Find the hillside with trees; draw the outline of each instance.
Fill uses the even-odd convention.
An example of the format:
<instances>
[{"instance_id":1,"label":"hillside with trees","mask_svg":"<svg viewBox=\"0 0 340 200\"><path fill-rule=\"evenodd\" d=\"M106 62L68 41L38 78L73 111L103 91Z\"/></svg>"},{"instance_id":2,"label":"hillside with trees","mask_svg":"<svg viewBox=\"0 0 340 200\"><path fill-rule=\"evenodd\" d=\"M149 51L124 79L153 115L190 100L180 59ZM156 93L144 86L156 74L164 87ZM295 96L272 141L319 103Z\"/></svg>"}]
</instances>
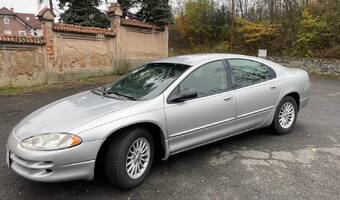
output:
<instances>
[{"instance_id":1,"label":"hillside with trees","mask_svg":"<svg viewBox=\"0 0 340 200\"><path fill-rule=\"evenodd\" d=\"M190 52L233 52L249 54L255 54L259 48L268 49L271 55L281 55L293 57L307 57L340 58L340 0L334 0L228 0L224 1L210 0L175 0L174 5L174 10L175 15L173 23L171 27L171 47L174 54Z\"/></svg>"}]
</instances>

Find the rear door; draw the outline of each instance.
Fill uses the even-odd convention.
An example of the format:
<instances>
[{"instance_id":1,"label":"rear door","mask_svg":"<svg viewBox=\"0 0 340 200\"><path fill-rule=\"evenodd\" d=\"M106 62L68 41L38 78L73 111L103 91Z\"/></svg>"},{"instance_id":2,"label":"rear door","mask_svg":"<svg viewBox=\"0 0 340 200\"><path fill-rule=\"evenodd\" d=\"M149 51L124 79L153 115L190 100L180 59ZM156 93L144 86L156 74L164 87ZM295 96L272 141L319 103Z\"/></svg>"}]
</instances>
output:
<instances>
[{"instance_id":1,"label":"rear door","mask_svg":"<svg viewBox=\"0 0 340 200\"><path fill-rule=\"evenodd\" d=\"M258 127L268 120L275 110L275 105L278 99L280 89L279 88L279 83L276 77L275 71L262 63L251 60L241 59L228 59L227 61L229 65L232 79L236 104L236 110L235 131L238 132L244 131Z\"/></svg>"},{"instance_id":2,"label":"rear door","mask_svg":"<svg viewBox=\"0 0 340 200\"><path fill-rule=\"evenodd\" d=\"M231 133L234 129L235 107L234 94L231 90L231 81L227 78L225 61L216 61L204 65L200 67L187 76L175 89L172 94L177 93L188 88L194 88L198 93L198 97L181 103L177 103L165 102L165 110L169 140L169 144L171 153L175 153L186 149L218 139Z\"/></svg>"}]
</instances>

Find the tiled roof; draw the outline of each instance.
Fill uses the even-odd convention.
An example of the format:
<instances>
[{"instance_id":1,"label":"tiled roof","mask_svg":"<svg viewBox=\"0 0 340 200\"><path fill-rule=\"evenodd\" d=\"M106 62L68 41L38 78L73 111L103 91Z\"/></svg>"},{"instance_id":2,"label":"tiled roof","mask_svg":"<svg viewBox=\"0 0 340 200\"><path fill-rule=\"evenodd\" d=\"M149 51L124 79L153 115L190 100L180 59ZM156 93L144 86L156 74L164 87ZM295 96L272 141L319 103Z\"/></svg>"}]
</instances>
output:
<instances>
[{"instance_id":1,"label":"tiled roof","mask_svg":"<svg viewBox=\"0 0 340 200\"><path fill-rule=\"evenodd\" d=\"M12 15L16 17L20 20L27 25L32 28L39 29L41 29L41 22L36 18L34 14L28 13L17 13L10 10L5 7L4 7L0 9L0 15ZM25 19L28 18L29 18L29 20Z\"/></svg>"},{"instance_id":2,"label":"tiled roof","mask_svg":"<svg viewBox=\"0 0 340 200\"><path fill-rule=\"evenodd\" d=\"M13 12L5 7L2 7L0 10L0 15L15 15Z\"/></svg>"},{"instance_id":3,"label":"tiled roof","mask_svg":"<svg viewBox=\"0 0 340 200\"><path fill-rule=\"evenodd\" d=\"M0 35L0 43L4 43L21 44L28 44L39 45L43 45L45 43L43 38L41 37L22 36L20 36L4 35Z\"/></svg>"},{"instance_id":4,"label":"tiled roof","mask_svg":"<svg viewBox=\"0 0 340 200\"><path fill-rule=\"evenodd\" d=\"M161 30L159 29L161 28L151 23L146 22L137 20L129 19L122 19L121 21L121 25L126 26L136 27L141 28L157 30Z\"/></svg>"},{"instance_id":5,"label":"tiled roof","mask_svg":"<svg viewBox=\"0 0 340 200\"><path fill-rule=\"evenodd\" d=\"M80 33L89 34L101 34L109 36L114 36L116 35L114 30L112 29L108 29L92 27L87 27L75 25L67 24L58 23L54 24L53 28L55 31L62 32Z\"/></svg>"},{"instance_id":6,"label":"tiled roof","mask_svg":"<svg viewBox=\"0 0 340 200\"><path fill-rule=\"evenodd\" d=\"M41 29L41 22L36 18L34 14L28 13L16 13L16 16L20 18L23 21L28 24L33 28L37 29ZM29 20L26 19L28 18Z\"/></svg>"}]
</instances>

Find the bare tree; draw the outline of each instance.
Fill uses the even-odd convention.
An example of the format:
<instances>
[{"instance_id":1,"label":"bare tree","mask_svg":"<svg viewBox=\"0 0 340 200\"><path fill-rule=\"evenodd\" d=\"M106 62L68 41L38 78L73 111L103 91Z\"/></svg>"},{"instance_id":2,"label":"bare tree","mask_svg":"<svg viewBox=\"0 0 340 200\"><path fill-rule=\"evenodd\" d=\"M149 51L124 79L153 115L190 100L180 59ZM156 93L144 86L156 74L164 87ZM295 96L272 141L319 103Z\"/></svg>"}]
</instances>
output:
<instances>
[{"instance_id":1,"label":"bare tree","mask_svg":"<svg viewBox=\"0 0 340 200\"><path fill-rule=\"evenodd\" d=\"M170 1L172 6L173 12L176 15L184 15L185 10L185 6L187 2L187 0L172 0Z\"/></svg>"}]
</instances>

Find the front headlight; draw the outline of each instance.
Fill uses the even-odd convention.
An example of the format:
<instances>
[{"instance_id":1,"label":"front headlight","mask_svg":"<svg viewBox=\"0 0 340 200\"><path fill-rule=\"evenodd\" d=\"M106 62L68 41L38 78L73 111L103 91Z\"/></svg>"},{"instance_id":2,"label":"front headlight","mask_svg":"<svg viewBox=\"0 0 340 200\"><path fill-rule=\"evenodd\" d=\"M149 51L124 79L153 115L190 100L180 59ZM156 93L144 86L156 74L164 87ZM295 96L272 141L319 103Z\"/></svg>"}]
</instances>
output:
<instances>
[{"instance_id":1,"label":"front headlight","mask_svg":"<svg viewBox=\"0 0 340 200\"><path fill-rule=\"evenodd\" d=\"M34 136L23 141L21 143L22 146L29 149L36 150L46 151L51 150L58 150L73 147L80 144L82 141L80 137L78 136L66 133L48 133L46 134L45 134Z\"/></svg>"}]
</instances>

